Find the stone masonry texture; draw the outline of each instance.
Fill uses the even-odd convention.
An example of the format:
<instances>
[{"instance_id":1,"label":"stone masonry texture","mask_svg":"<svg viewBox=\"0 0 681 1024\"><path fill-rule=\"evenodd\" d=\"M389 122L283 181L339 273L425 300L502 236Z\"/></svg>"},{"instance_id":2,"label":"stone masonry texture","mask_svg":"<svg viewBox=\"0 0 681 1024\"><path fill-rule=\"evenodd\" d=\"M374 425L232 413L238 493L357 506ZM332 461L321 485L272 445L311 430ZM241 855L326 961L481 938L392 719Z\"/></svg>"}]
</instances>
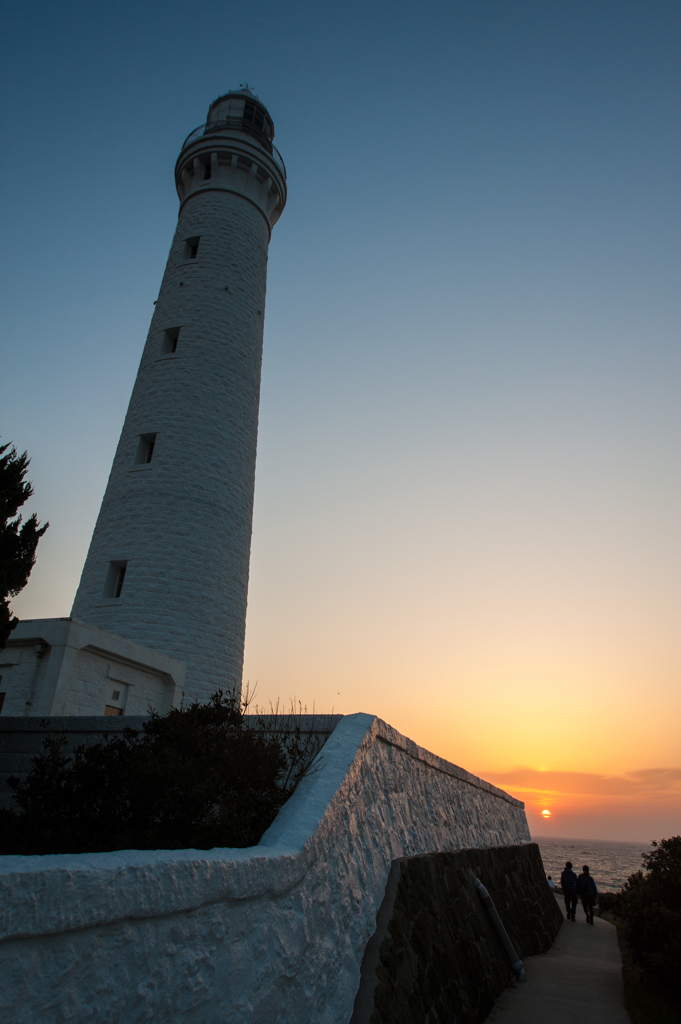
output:
<instances>
[{"instance_id":1,"label":"stone masonry texture","mask_svg":"<svg viewBox=\"0 0 681 1024\"><path fill-rule=\"evenodd\" d=\"M512 982L513 974L502 946L472 883L476 876L488 890L518 955L522 958L549 950L563 919L547 882L537 844L481 849L468 849L403 859L396 864L397 878L391 914L380 940L378 965L370 978L363 969L363 985L375 986L373 1001L368 1013L355 1012L351 1024L478 1024L486 1019L499 993Z\"/></svg>"},{"instance_id":2,"label":"stone masonry texture","mask_svg":"<svg viewBox=\"0 0 681 1024\"><path fill-rule=\"evenodd\" d=\"M72 612L77 618L165 653L187 663L185 694L203 700L218 687L237 690L241 682L251 534L268 246L270 226L261 209L242 195L214 188L191 193L182 206L160 293L104 498ZM117 600L103 594L111 561L128 562L123 591ZM141 435L157 434L151 463L136 464ZM165 332L180 330L175 353L164 352ZM197 257L187 259L186 239L200 238Z\"/></svg>"},{"instance_id":3,"label":"stone masonry texture","mask_svg":"<svg viewBox=\"0 0 681 1024\"><path fill-rule=\"evenodd\" d=\"M174 1024L349 1024L358 987L364 951L373 934L393 861L441 851L522 844L530 841L523 805L495 787L424 750L372 715L343 716L323 747L319 770L304 778L256 847L241 850L121 851L113 853L0 858L0 1019L17 1024L65 1024L72 1022L135 1024L151 1020ZM497 899L498 886L483 871L484 859L479 873ZM437 925L436 888L427 906Z\"/></svg>"}]
</instances>

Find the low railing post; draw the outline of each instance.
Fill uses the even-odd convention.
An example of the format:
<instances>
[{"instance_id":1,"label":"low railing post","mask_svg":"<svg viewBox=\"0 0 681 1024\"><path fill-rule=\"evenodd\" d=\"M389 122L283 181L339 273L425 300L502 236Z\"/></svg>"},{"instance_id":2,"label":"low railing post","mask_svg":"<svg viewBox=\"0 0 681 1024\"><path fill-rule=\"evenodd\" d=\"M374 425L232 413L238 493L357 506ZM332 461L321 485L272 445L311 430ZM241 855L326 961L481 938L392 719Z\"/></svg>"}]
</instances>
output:
<instances>
[{"instance_id":1,"label":"low railing post","mask_svg":"<svg viewBox=\"0 0 681 1024\"><path fill-rule=\"evenodd\" d=\"M517 982L523 982L527 981L523 964L516 952L487 890L478 878L474 878L474 884L481 902L494 926L515 974Z\"/></svg>"}]
</instances>

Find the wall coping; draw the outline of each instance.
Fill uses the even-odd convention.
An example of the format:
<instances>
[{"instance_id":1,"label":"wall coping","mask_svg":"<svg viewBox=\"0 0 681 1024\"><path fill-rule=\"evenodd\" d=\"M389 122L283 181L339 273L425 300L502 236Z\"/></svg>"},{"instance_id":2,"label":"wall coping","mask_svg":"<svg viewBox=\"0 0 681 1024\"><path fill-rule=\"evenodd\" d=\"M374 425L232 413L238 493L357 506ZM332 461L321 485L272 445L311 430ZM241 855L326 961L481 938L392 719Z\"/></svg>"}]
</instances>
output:
<instances>
[{"instance_id":1,"label":"wall coping","mask_svg":"<svg viewBox=\"0 0 681 1024\"><path fill-rule=\"evenodd\" d=\"M319 769L303 779L256 846L239 849L148 851L127 850L103 853L0 857L0 939L29 937L115 923L126 919L144 919L189 911L210 903L278 896L296 886L333 841L333 806L344 803L369 749L378 742L395 747L434 770L456 778L520 809L525 805L498 788L417 745L376 716L361 713L343 716L319 754Z\"/></svg>"}]
</instances>

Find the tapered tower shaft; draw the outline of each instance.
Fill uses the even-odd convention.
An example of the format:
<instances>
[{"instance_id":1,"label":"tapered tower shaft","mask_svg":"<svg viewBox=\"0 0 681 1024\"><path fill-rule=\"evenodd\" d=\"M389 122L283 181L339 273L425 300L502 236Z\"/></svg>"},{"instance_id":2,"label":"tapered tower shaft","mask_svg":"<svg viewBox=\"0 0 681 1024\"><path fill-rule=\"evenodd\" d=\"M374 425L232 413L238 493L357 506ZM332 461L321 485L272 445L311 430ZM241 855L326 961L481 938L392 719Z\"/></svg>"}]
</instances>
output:
<instances>
[{"instance_id":1,"label":"tapered tower shaft","mask_svg":"<svg viewBox=\"0 0 681 1024\"><path fill-rule=\"evenodd\" d=\"M286 202L285 166L272 144L273 125L263 105L247 89L225 95L210 106L208 122L185 140L176 168L176 185L181 202L178 224L111 473L72 611L72 616L187 662L185 695L204 698L218 687L239 691L242 671L253 503L268 245L271 230Z\"/></svg>"}]
</instances>

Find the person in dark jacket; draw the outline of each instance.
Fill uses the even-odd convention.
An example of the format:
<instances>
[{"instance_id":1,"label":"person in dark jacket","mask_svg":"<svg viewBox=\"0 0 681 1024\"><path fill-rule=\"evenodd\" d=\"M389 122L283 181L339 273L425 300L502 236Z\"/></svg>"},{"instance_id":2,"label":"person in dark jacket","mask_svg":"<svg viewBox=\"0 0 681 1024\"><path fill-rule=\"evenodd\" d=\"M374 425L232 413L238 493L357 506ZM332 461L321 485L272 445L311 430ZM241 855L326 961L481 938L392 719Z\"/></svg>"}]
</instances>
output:
<instances>
[{"instance_id":1,"label":"person in dark jacket","mask_svg":"<svg viewBox=\"0 0 681 1024\"><path fill-rule=\"evenodd\" d=\"M590 876L589 867L584 865L581 873L577 879L577 892L581 900L586 916L586 924L594 925L594 908L597 898L597 887L592 877Z\"/></svg>"},{"instance_id":2,"label":"person in dark jacket","mask_svg":"<svg viewBox=\"0 0 681 1024\"><path fill-rule=\"evenodd\" d=\"M577 904L577 875L572 869L572 862L568 861L561 875L560 883L563 891L566 910L568 920L575 921L575 916Z\"/></svg>"}]
</instances>

